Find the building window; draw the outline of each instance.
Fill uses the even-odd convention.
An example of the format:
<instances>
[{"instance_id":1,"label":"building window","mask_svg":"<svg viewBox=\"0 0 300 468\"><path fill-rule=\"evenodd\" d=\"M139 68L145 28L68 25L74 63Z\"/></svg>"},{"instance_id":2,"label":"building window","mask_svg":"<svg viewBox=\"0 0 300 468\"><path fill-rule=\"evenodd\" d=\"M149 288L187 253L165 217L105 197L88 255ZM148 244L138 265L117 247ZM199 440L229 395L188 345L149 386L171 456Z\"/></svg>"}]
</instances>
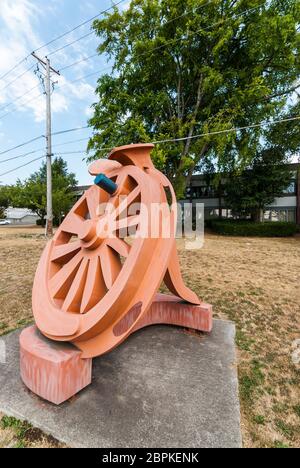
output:
<instances>
[{"instance_id":1,"label":"building window","mask_svg":"<svg viewBox=\"0 0 300 468\"><path fill-rule=\"evenodd\" d=\"M264 213L264 220L266 221L281 222L296 222L296 209L292 208L293 209L283 209L265 210Z\"/></svg>"},{"instance_id":2,"label":"building window","mask_svg":"<svg viewBox=\"0 0 300 468\"><path fill-rule=\"evenodd\" d=\"M194 199L213 198L218 198L218 194L214 186L210 185L209 186L205 185L201 186L191 186L186 189L186 198Z\"/></svg>"},{"instance_id":3,"label":"building window","mask_svg":"<svg viewBox=\"0 0 300 468\"><path fill-rule=\"evenodd\" d=\"M296 195L296 180L293 180L287 188L284 193L290 195Z\"/></svg>"}]
</instances>

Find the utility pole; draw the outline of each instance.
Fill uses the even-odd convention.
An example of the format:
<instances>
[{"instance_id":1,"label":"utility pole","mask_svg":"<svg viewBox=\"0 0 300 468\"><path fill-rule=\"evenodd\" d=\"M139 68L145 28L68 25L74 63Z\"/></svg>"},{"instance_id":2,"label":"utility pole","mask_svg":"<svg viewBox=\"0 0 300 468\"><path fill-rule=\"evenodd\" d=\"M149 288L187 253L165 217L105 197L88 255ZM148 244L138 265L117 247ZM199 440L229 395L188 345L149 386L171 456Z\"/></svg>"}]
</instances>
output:
<instances>
[{"instance_id":1,"label":"utility pole","mask_svg":"<svg viewBox=\"0 0 300 468\"><path fill-rule=\"evenodd\" d=\"M49 58L42 59L33 52L31 55L41 63L46 72L45 81L46 107L46 156L47 178L47 209L46 232L46 237L52 237L53 233L53 217L52 194L52 137L51 114L51 72L60 75L60 73L56 70L51 67Z\"/></svg>"}]
</instances>

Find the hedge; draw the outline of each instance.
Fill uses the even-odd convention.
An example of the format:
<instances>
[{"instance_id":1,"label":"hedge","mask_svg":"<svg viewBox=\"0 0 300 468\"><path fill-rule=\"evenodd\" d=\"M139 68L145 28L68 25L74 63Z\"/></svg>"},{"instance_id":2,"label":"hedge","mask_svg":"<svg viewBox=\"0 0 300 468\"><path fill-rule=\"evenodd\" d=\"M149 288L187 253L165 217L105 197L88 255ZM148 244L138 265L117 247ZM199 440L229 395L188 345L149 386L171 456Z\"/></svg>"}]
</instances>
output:
<instances>
[{"instance_id":1,"label":"hedge","mask_svg":"<svg viewBox=\"0 0 300 468\"><path fill-rule=\"evenodd\" d=\"M215 232L222 235L235 236L242 236L277 237L287 237L292 236L297 233L297 228L296 224L288 222L270 222L256 223L248 221L236 220L223 220L216 219L208 221L207 225Z\"/></svg>"}]
</instances>

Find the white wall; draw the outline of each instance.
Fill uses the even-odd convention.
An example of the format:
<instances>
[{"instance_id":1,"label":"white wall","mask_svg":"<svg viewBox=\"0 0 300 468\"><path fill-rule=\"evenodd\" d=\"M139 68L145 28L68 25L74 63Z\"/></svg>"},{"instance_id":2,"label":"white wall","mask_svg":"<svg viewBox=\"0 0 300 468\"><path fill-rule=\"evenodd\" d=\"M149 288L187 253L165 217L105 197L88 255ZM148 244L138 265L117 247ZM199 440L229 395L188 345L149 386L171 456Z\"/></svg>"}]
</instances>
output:
<instances>
[{"instance_id":1,"label":"white wall","mask_svg":"<svg viewBox=\"0 0 300 468\"><path fill-rule=\"evenodd\" d=\"M297 206L297 197L295 196L288 196L284 197L276 198L272 204L268 205L270 207L278 207L276 208L282 207L289 208L293 208Z\"/></svg>"},{"instance_id":2,"label":"white wall","mask_svg":"<svg viewBox=\"0 0 300 468\"><path fill-rule=\"evenodd\" d=\"M9 222L10 220L12 224L17 225L35 225L38 218L38 216L30 215L26 215L26 216L20 219L16 219L8 217L6 218Z\"/></svg>"}]
</instances>

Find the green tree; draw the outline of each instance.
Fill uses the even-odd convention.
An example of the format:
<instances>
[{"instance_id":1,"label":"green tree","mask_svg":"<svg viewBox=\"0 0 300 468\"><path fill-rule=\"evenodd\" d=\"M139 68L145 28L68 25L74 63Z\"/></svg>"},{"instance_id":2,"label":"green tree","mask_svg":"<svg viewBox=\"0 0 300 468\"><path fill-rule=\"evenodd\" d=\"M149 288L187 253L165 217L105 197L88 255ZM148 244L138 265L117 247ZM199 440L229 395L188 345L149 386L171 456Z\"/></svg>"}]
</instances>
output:
<instances>
[{"instance_id":1,"label":"green tree","mask_svg":"<svg viewBox=\"0 0 300 468\"><path fill-rule=\"evenodd\" d=\"M248 217L250 214L252 220L257 222L262 221L263 209L274 201L275 197L280 196L288 187L291 177L291 170L288 165L288 161L285 156L285 149L278 146L263 149L256 154L250 166L238 175L234 173L229 174L225 187L225 197L227 204L232 210L234 214L242 218Z\"/></svg>"},{"instance_id":2,"label":"green tree","mask_svg":"<svg viewBox=\"0 0 300 468\"><path fill-rule=\"evenodd\" d=\"M19 180L14 188L12 197L14 206L19 207L26 207L38 215L41 220L44 220L46 213L46 189L47 175L46 164L44 161L40 169L23 182ZM61 158L56 158L53 162L52 166L53 204L53 213L55 221L60 224L63 216L68 212L75 202L75 193L72 189L78 184L74 173L69 173L67 163Z\"/></svg>"},{"instance_id":3,"label":"green tree","mask_svg":"<svg viewBox=\"0 0 300 468\"><path fill-rule=\"evenodd\" d=\"M5 186L1 186L3 187L0 187L0 218L2 218L2 220L5 216L5 210L9 207L10 203L10 200L9 187Z\"/></svg>"},{"instance_id":4,"label":"green tree","mask_svg":"<svg viewBox=\"0 0 300 468\"><path fill-rule=\"evenodd\" d=\"M94 105L94 115L89 121L95 132L87 147L95 152L91 159L105 156L103 148L135 142L146 142L184 137L189 139L181 142L156 145L153 155L154 163L166 173L175 186L178 196L182 196L185 188L199 163L204 158L216 161L219 170L225 169L229 160L235 159L237 165L244 168L255 157L262 135L260 127L236 132L192 138L198 134L245 126L285 114L288 99L297 88L296 80L299 76L299 52L300 38L298 28L300 17L300 6L298 0L210 0L132 0L128 9L120 13L117 9L103 19L96 20L93 27L100 40L99 53L106 53L113 64L113 73L100 76L96 90L99 100Z\"/></svg>"}]
</instances>

